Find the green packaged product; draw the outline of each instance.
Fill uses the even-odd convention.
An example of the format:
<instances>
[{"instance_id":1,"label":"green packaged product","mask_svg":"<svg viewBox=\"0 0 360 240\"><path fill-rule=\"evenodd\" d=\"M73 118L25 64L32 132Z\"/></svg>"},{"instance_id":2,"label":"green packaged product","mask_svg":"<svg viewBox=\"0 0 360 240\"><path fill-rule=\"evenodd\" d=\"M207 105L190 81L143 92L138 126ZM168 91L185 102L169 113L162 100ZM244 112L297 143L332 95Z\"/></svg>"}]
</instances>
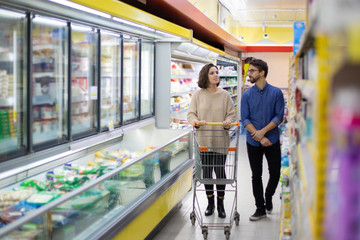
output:
<instances>
[{"instance_id":1,"label":"green packaged product","mask_svg":"<svg viewBox=\"0 0 360 240\"><path fill-rule=\"evenodd\" d=\"M47 188L45 183L40 181L34 180L26 180L28 181L23 181L21 185L21 186L28 187L36 188L39 191L45 191Z\"/></svg>"}]
</instances>

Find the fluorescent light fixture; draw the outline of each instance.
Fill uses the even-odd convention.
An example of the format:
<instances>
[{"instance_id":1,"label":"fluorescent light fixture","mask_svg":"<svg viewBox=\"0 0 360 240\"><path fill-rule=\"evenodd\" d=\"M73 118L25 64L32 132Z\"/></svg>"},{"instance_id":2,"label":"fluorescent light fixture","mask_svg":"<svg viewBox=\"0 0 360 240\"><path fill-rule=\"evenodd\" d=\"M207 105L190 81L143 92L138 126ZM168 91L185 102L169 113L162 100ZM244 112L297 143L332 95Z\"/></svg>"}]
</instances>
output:
<instances>
[{"instance_id":1,"label":"fluorescent light fixture","mask_svg":"<svg viewBox=\"0 0 360 240\"><path fill-rule=\"evenodd\" d=\"M81 26L73 24L71 24L72 30L80 31L85 32L90 32L94 30L90 27L85 26Z\"/></svg>"},{"instance_id":2,"label":"fluorescent light fixture","mask_svg":"<svg viewBox=\"0 0 360 240\"><path fill-rule=\"evenodd\" d=\"M35 16L35 18L33 20L34 23L37 23L47 25L64 26L64 27L66 26L66 22L64 22L60 20L55 20L48 18L37 16Z\"/></svg>"},{"instance_id":3,"label":"fluorescent light fixture","mask_svg":"<svg viewBox=\"0 0 360 240\"><path fill-rule=\"evenodd\" d=\"M0 17L6 17L19 18L23 18L27 15L19 13L15 12L2 9L0 9Z\"/></svg>"},{"instance_id":4,"label":"fluorescent light fixture","mask_svg":"<svg viewBox=\"0 0 360 240\"><path fill-rule=\"evenodd\" d=\"M173 52L178 54L182 55L186 54L184 55L189 54L192 55L190 53L186 53L178 50L174 50Z\"/></svg>"},{"instance_id":5,"label":"fluorescent light fixture","mask_svg":"<svg viewBox=\"0 0 360 240\"><path fill-rule=\"evenodd\" d=\"M49 1L53 2L66 6L76 9L86 12L96 15L106 18L111 18L111 15L93 9L79 4L64 0L49 0Z\"/></svg>"},{"instance_id":6,"label":"fluorescent light fixture","mask_svg":"<svg viewBox=\"0 0 360 240\"><path fill-rule=\"evenodd\" d=\"M129 25L144 29L150 31L154 31L156 30L149 27L136 23L130 21L115 17L113 17L113 20Z\"/></svg>"},{"instance_id":7,"label":"fluorescent light fixture","mask_svg":"<svg viewBox=\"0 0 360 240\"><path fill-rule=\"evenodd\" d=\"M179 38L180 40L180 37L172 34L167 33L162 31L156 30L157 33L161 34L174 38Z\"/></svg>"},{"instance_id":8,"label":"fluorescent light fixture","mask_svg":"<svg viewBox=\"0 0 360 240\"><path fill-rule=\"evenodd\" d=\"M120 34L117 33L104 30L101 30L101 34L113 36L118 37L120 37Z\"/></svg>"},{"instance_id":9,"label":"fluorescent light fixture","mask_svg":"<svg viewBox=\"0 0 360 240\"><path fill-rule=\"evenodd\" d=\"M123 38L130 39L132 37L130 36L126 34L125 35L124 33Z\"/></svg>"},{"instance_id":10,"label":"fluorescent light fixture","mask_svg":"<svg viewBox=\"0 0 360 240\"><path fill-rule=\"evenodd\" d=\"M244 12L242 11L251 12L289 12L287 11L294 12L304 12L307 10L305 9L255 9L257 8L251 9L248 8L244 9L237 9L236 11Z\"/></svg>"}]
</instances>

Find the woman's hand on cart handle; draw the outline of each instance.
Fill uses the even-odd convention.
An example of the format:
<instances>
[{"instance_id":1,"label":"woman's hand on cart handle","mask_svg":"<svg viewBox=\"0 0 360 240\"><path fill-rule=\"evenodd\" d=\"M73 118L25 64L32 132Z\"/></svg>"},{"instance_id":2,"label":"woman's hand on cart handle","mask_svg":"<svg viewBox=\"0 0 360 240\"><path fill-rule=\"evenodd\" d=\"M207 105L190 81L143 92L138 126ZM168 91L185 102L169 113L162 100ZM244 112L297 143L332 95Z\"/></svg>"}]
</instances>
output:
<instances>
[{"instance_id":1,"label":"woman's hand on cart handle","mask_svg":"<svg viewBox=\"0 0 360 240\"><path fill-rule=\"evenodd\" d=\"M194 127L197 126L209 125L208 124L205 120L201 120L199 121L194 121L193 124Z\"/></svg>"},{"instance_id":2,"label":"woman's hand on cart handle","mask_svg":"<svg viewBox=\"0 0 360 240\"><path fill-rule=\"evenodd\" d=\"M231 122L229 121L223 121L222 124L224 129L228 130L229 128L230 130L230 126Z\"/></svg>"}]
</instances>

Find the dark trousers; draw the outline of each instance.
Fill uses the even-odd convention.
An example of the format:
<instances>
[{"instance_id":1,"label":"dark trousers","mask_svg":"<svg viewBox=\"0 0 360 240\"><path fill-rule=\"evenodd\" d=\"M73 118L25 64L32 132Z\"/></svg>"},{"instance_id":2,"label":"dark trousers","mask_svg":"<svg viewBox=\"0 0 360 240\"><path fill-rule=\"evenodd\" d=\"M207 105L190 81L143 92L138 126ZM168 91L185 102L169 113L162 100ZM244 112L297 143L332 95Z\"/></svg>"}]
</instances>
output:
<instances>
[{"instance_id":1,"label":"dark trousers","mask_svg":"<svg viewBox=\"0 0 360 240\"><path fill-rule=\"evenodd\" d=\"M201 156L203 172L203 178L206 179L212 179L212 174L214 170L215 172L217 180L218 179L225 179L226 177L225 169L226 155L224 154L219 153L215 152L201 152ZM217 192L218 197L224 197L225 193L225 185L221 184L217 184L216 186ZM208 196L214 194L214 185L212 184L205 184L206 193Z\"/></svg>"},{"instance_id":2,"label":"dark trousers","mask_svg":"<svg viewBox=\"0 0 360 240\"><path fill-rule=\"evenodd\" d=\"M268 168L270 177L265 191L265 199L270 200L274 194L278 184L280 178L281 160L281 152L280 143L279 141L272 145L273 146L265 147L261 146L257 147L251 145L247 142L247 148L248 156L252 173L252 182L253 194L255 198L255 204L258 209L264 209L265 207L264 195L262 179L263 157L264 153L268 163Z\"/></svg>"}]
</instances>

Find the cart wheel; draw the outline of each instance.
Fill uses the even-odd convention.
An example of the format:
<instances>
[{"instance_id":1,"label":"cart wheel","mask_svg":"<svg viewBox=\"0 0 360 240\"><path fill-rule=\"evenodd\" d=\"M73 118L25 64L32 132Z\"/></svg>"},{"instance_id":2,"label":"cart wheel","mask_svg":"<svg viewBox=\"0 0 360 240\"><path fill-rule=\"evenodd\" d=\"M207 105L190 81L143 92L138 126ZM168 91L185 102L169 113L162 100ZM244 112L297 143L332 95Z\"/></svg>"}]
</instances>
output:
<instances>
[{"instance_id":1,"label":"cart wheel","mask_svg":"<svg viewBox=\"0 0 360 240\"><path fill-rule=\"evenodd\" d=\"M202 232L204 240L206 240L208 235L208 233L207 229L203 229Z\"/></svg>"},{"instance_id":2,"label":"cart wheel","mask_svg":"<svg viewBox=\"0 0 360 240\"><path fill-rule=\"evenodd\" d=\"M231 239L230 238L230 231L226 230L225 232L225 236L227 240Z\"/></svg>"},{"instance_id":3,"label":"cart wheel","mask_svg":"<svg viewBox=\"0 0 360 240\"><path fill-rule=\"evenodd\" d=\"M192 225L194 225L196 220L195 215L195 213L193 212L190 213L190 218Z\"/></svg>"},{"instance_id":4,"label":"cart wheel","mask_svg":"<svg viewBox=\"0 0 360 240\"><path fill-rule=\"evenodd\" d=\"M240 214L237 212L235 212L235 214L234 218L236 226L240 225L239 224L240 218Z\"/></svg>"}]
</instances>

